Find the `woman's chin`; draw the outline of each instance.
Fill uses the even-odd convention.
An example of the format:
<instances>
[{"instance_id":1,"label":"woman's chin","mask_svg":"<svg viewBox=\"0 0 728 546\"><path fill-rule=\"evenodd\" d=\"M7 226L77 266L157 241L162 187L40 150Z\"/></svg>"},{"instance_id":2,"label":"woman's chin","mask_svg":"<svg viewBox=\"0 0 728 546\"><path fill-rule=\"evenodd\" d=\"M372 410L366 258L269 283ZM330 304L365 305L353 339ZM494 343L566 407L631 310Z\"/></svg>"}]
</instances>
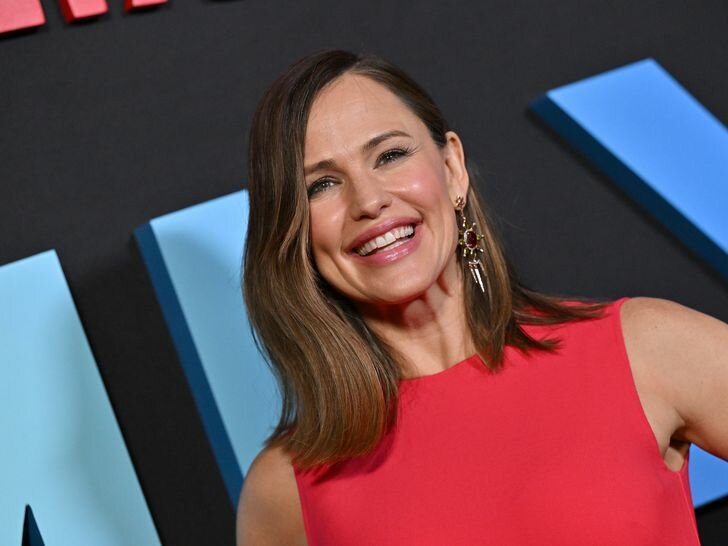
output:
<instances>
[{"instance_id":1,"label":"woman's chin","mask_svg":"<svg viewBox=\"0 0 728 546\"><path fill-rule=\"evenodd\" d=\"M360 297L356 298L361 304L369 304L375 306L389 306L404 305L425 296L435 283L429 279L420 280L409 277L410 278L395 279L383 283L379 286L369 286L364 290L361 291Z\"/></svg>"}]
</instances>

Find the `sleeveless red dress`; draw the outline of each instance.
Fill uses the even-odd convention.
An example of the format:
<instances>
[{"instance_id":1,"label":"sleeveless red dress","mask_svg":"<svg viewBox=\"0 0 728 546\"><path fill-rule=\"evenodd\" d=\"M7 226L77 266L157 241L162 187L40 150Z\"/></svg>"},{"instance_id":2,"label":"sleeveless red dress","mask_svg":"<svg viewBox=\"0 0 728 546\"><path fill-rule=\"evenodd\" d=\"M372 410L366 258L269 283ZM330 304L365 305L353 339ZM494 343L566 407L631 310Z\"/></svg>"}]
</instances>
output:
<instances>
[{"instance_id":1,"label":"sleeveless red dress","mask_svg":"<svg viewBox=\"0 0 728 546\"><path fill-rule=\"evenodd\" d=\"M548 326L525 325L524 329L534 338L559 337L563 343L558 353L532 352L528 355L507 346L502 372L492 374L475 355L439 373L401 381L397 424L368 455L304 472L294 466L309 546L447 546L456 545L695 546L699 541L689 485L687 459L681 471L672 471L665 465L635 388L622 336L618 310L627 297L610 303L603 318Z\"/></svg>"}]
</instances>

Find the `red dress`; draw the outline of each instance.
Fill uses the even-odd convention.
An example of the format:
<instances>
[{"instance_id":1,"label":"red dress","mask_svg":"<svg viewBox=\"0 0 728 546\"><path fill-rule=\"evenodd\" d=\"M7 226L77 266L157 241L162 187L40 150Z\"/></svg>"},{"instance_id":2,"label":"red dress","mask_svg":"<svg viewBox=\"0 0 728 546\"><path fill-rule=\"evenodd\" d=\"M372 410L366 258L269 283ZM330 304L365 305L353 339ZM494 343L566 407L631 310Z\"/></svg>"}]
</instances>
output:
<instances>
[{"instance_id":1,"label":"red dress","mask_svg":"<svg viewBox=\"0 0 728 546\"><path fill-rule=\"evenodd\" d=\"M671 471L664 463L655 437L645 416L634 384L622 336L618 310L626 297L609 304L604 318L547 326L524 326L531 337L561 337L562 348L558 353L532 352L528 355L507 346L502 373L491 373L475 355L439 373L401 381L398 423L370 454L304 473L294 466L309 546L355 546L548 545L691 546L700 545L689 486L687 459L681 471Z\"/></svg>"}]
</instances>

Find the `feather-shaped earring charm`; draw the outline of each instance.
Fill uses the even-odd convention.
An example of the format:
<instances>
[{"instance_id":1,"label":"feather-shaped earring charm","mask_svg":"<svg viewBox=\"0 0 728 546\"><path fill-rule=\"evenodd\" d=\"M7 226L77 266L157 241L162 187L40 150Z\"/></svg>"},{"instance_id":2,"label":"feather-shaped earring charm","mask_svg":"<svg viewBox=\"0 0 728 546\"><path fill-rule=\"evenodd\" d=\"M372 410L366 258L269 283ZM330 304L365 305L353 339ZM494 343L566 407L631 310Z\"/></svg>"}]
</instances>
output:
<instances>
[{"instance_id":1,"label":"feather-shaped earring charm","mask_svg":"<svg viewBox=\"0 0 728 546\"><path fill-rule=\"evenodd\" d=\"M474 222L469 225L464 212L465 205L465 201L462 196L458 196L455 203L455 208L459 217L458 225L459 231L459 237L458 244L462 250L462 256L466 263L474 282L478 285L483 293L485 292L485 285L484 281L486 276L485 272L479 257L484 251L479 243L485 237L477 231L477 226Z\"/></svg>"}]
</instances>

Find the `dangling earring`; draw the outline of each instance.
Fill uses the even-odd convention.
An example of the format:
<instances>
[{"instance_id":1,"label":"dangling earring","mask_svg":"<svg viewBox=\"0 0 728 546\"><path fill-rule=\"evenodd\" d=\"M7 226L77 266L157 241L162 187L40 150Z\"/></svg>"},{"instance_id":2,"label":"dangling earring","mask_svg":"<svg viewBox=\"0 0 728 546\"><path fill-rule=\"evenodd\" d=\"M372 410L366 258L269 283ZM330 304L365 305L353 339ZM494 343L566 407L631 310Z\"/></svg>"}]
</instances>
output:
<instances>
[{"instance_id":1,"label":"dangling earring","mask_svg":"<svg viewBox=\"0 0 728 546\"><path fill-rule=\"evenodd\" d=\"M485 251L478 245L484 236L476 231L476 223L473 222L469 227L464 213L465 201L463 196L458 196L455 202L455 208L459 217L459 239L458 244L462 249L462 255L467 264L474 281L480 288L484 294L485 288L483 279L486 275L478 255Z\"/></svg>"}]
</instances>

